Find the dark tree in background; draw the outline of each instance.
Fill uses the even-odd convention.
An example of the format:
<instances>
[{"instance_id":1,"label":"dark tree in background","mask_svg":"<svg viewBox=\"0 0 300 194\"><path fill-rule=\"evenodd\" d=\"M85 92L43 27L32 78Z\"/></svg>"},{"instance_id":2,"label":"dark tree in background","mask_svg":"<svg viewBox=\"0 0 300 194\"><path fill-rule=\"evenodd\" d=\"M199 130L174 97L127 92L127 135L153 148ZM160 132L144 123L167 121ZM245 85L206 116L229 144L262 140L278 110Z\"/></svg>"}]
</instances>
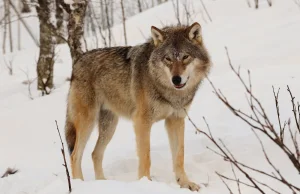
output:
<instances>
[{"instance_id":1,"label":"dark tree in background","mask_svg":"<svg viewBox=\"0 0 300 194\"><path fill-rule=\"evenodd\" d=\"M27 0L21 0L22 4L21 14L22 13L27 13L31 12L31 10L28 4Z\"/></svg>"},{"instance_id":2,"label":"dark tree in background","mask_svg":"<svg viewBox=\"0 0 300 194\"><path fill-rule=\"evenodd\" d=\"M141 1L139 0L137 0L137 3L139 12L143 12L142 11Z\"/></svg>"},{"instance_id":3,"label":"dark tree in background","mask_svg":"<svg viewBox=\"0 0 300 194\"><path fill-rule=\"evenodd\" d=\"M120 0L121 7L122 11L122 15L123 27L124 38L125 44L127 47L127 42L126 27L126 20L124 6L123 0Z\"/></svg>"},{"instance_id":4,"label":"dark tree in background","mask_svg":"<svg viewBox=\"0 0 300 194\"><path fill-rule=\"evenodd\" d=\"M55 8L56 24L56 30L58 34L63 35L64 33L64 29L63 22L64 12L62 7L60 3L61 0L55 0L55 6L56 10ZM59 37L56 37L56 43L58 44L65 43L63 39Z\"/></svg>"},{"instance_id":5,"label":"dark tree in background","mask_svg":"<svg viewBox=\"0 0 300 194\"><path fill-rule=\"evenodd\" d=\"M37 65L38 89L42 91L42 95L46 94L50 94L51 90L53 87L53 77L54 55L54 38L51 32L50 24L51 24L50 18L51 14L50 5L50 0L38 0L38 6L36 6L36 8L39 20L40 26L40 50L39 57Z\"/></svg>"}]
</instances>

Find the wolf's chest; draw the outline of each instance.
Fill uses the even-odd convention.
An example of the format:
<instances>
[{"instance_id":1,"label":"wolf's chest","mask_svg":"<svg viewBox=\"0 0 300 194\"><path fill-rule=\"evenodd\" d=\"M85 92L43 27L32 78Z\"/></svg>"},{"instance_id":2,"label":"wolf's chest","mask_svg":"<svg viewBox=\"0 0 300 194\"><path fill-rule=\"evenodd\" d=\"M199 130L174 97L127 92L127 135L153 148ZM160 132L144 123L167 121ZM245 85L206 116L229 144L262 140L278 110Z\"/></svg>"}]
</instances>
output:
<instances>
[{"instance_id":1,"label":"wolf's chest","mask_svg":"<svg viewBox=\"0 0 300 194\"><path fill-rule=\"evenodd\" d=\"M153 113L153 119L155 122L161 120L165 119L172 116L179 117L185 117L185 113L184 108L187 108L185 107L175 108L173 107L169 104L156 102L156 103L152 104L155 105L152 107Z\"/></svg>"}]
</instances>

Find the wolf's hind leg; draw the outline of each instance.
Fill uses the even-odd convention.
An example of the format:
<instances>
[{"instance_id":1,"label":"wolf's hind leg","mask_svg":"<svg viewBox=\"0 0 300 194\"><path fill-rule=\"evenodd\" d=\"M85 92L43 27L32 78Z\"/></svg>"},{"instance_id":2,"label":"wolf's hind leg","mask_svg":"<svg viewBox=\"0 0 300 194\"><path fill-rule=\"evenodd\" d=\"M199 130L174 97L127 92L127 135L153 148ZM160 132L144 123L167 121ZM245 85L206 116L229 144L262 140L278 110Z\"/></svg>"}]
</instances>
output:
<instances>
[{"instance_id":1,"label":"wolf's hind leg","mask_svg":"<svg viewBox=\"0 0 300 194\"><path fill-rule=\"evenodd\" d=\"M93 164L94 162L95 179L100 180L105 179L103 172L102 162L103 160L103 156L106 148L111 139L114 134L118 121L118 116L116 115L112 112L108 110L100 110L98 125L99 130L99 134L98 139L96 145L92 154Z\"/></svg>"},{"instance_id":2,"label":"wolf's hind leg","mask_svg":"<svg viewBox=\"0 0 300 194\"><path fill-rule=\"evenodd\" d=\"M72 177L75 179L83 179L83 175L81 167L81 163L84 150L87 142L93 129L95 121L96 116L96 112L94 111L94 107L88 106L80 101L82 100L78 98L74 98L68 102L72 104L68 109L67 127L70 127L65 129L68 131L73 130L72 135L73 133L75 141L68 142L70 153L71 151L71 161ZM68 137L67 140L68 141Z\"/></svg>"},{"instance_id":3,"label":"wolf's hind leg","mask_svg":"<svg viewBox=\"0 0 300 194\"><path fill-rule=\"evenodd\" d=\"M185 123L184 122L184 118L180 118L172 117L171 118L167 118L165 121L165 125L167 130L171 149L173 162L173 169L175 173L176 179L176 180L181 187L186 188L187 188L193 191L197 191L201 188L196 184L190 181L189 180L186 174L184 167L184 127Z\"/></svg>"}]
</instances>

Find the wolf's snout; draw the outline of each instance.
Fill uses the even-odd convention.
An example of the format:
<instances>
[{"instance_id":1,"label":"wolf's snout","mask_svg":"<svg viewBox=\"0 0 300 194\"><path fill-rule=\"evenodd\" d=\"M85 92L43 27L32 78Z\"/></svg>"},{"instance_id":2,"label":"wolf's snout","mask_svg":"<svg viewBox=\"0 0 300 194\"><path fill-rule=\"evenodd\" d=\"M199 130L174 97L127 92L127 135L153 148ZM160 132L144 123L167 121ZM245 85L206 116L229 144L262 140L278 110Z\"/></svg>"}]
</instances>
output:
<instances>
[{"instance_id":1,"label":"wolf's snout","mask_svg":"<svg viewBox=\"0 0 300 194\"><path fill-rule=\"evenodd\" d=\"M181 77L179 76L173 76L172 81L174 85L180 85L181 81Z\"/></svg>"}]
</instances>

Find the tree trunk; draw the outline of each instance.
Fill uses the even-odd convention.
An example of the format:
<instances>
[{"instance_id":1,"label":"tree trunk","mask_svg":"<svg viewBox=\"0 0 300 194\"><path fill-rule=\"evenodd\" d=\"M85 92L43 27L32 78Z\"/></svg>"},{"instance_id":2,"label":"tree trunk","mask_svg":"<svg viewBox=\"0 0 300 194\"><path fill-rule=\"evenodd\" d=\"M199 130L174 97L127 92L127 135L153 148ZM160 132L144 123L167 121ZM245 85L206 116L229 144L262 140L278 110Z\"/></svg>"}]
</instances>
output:
<instances>
[{"instance_id":1,"label":"tree trunk","mask_svg":"<svg viewBox=\"0 0 300 194\"><path fill-rule=\"evenodd\" d=\"M105 12L107 25L108 35L108 45L110 48L111 44L111 28L109 16L108 5L108 1L106 0L104 0L105 8Z\"/></svg>"},{"instance_id":2,"label":"tree trunk","mask_svg":"<svg viewBox=\"0 0 300 194\"><path fill-rule=\"evenodd\" d=\"M4 25L3 40L3 46L2 44L3 48L3 54L7 53L6 52L6 41L7 31L8 15L8 11L7 11L9 4L7 3L10 3L6 0L4 2L4 14L5 12L4 17Z\"/></svg>"},{"instance_id":3,"label":"tree trunk","mask_svg":"<svg viewBox=\"0 0 300 194\"><path fill-rule=\"evenodd\" d=\"M8 0L9 3L12 8L16 14L19 20L20 20L27 31L32 38L34 42L35 42L37 46L39 46L39 42L38 41L32 32L30 28L25 21L23 17L21 17L21 15L18 11L17 7L13 4L11 0Z\"/></svg>"},{"instance_id":4,"label":"tree trunk","mask_svg":"<svg viewBox=\"0 0 300 194\"><path fill-rule=\"evenodd\" d=\"M82 45L83 36L84 32L84 22L85 14L87 6L87 1L82 1L82 2L72 4L73 8L70 13L69 17L68 28L68 33L69 37L68 38L68 42L70 49L73 65L76 60L83 54Z\"/></svg>"},{"instance_id":5,"label":"tree trunk","mask_svg":"<svg viewBox=\"0 0 300 194\"><path fill-rule=\"evenodd\" d=\"M259 7L259 0L254 0L255 2L255 8L258 9Z\"/></svg>"},{"instance_id":6,"label":"tree trunk","mask_svg":"<svg viewBox=\"0 0 300 194\"><path fill-rule=\"evenodd\" d=\"M17 27L18 32L17 36L18 34L18 50L21 50L21 24L19 19L17 25L18 29ZM19 0L18 5L19 10L21 7L21 3Z\"/></svg>"},{"instance_id":7,"label":"tree trunk","mask_svg":"<svg viewBox=\"0 0 300 194\"><path fill-rule=\"evenodd\" d=\"M93 6L91 1L88 5L88 9L89 11L88 13L89 21L91 24L91 28L93 35L95 38L96 44L97 49L99 45L99 43L98 38L96 30L96 26L93 16L93 8L92 8Z\"/></svg>"},{"instance_id":8,"label":"tree trunk","mask_svg":"<svg viewBox=\"0 0 300 194\"><path fill-rule=\"evenodd\" d=\"M105 11L104 6L105 8L104 4L104 0L100 0L100 5L101 19L101 27L104 29L108 28L106 26L106 21L105 13L104 9Z\"/></svg>"},{"instance_id":9,"label":"tree trunk","mask_svg":"<svg viewBox=\"0 0 300 194\"><path fill-rule=\"evenodd\" d=\"M7 6L7 12L8 16L7 14L8 19L9 33L10 50L10 52L13 52L13 46L12 33L11 18L10 9L10 5L8 1L9 0L6 0L8 8Z\"/></svg>"},{"instance_id":10,"label":"tree trunk","mask_svg":"<svg viewBox=\"0 0 300 194\"><path fill-rule=\"evenodd\" d=\"M127 42L126 27L126 21L124 8L123 1L124 0L120 0L121 7L122 11L122 16L123 26L124 36L125 44L127 47Z\"/></svg>"},{"instance_id":11,"label":"tree trunk","mask_svg":"<svg viewBox=\"0 0 300 194\"><path fill-rule=\"evenodd\" d=\"M60 1L62 0L55 0L56 10L55 17L56 15L56 25L57 33L61 35L65 34L64 33L64 29L63 20L64 14L63 9L60 4ZM58 44L65 43L63 39L59 37L56 37L56 43Z\"/></svg>"},{"instance_id":12,"label":"tree trunk","mask_svg":"<svg viewBox=\"0 0 300 194\"><path fill-rule=\"evenodd\" d=\"M114 0L110 1L110 26L113 26L114 24L114 1L112 1Z\"/></svg>"},{"instance_id":13,"label":"tree trunk","mask_svg":"<svg viewBox=\"0 0 300 194\"><path fill-rule=\"evenodd\" d=\"M21 0L22 2L22 6L21 13L27 13L31 12L31 10L29 6L27 1L25 0Z\"/></svg>"},{"instance_id":14,"label":"tree trunk","mask_svg":"<svg viewBox=\"0 0 300 194\"><path fill-rule=\"evenodd\" d=\"M142 1L138 0L137 1L139 12L142 12L142 9L141 2Z\"/></svg>"},{"instance_id":15,"label":"tree trunk","mask_svg":"<svg viewBox=\"0 0 300 194\"><path fill-rule=\"evenodd\" d=\"M46 94L50 94L51 90L53 87L53 77L54 55L54 48L53 37L51 33L51 30L47 24L48 23L50 23L50 0L38 0L39 5L35 7L37 11L40 24L40 50L38 62L37 66L38 86L38 90L42 90L42 95Z\"/></svg>"}]
</instances>

